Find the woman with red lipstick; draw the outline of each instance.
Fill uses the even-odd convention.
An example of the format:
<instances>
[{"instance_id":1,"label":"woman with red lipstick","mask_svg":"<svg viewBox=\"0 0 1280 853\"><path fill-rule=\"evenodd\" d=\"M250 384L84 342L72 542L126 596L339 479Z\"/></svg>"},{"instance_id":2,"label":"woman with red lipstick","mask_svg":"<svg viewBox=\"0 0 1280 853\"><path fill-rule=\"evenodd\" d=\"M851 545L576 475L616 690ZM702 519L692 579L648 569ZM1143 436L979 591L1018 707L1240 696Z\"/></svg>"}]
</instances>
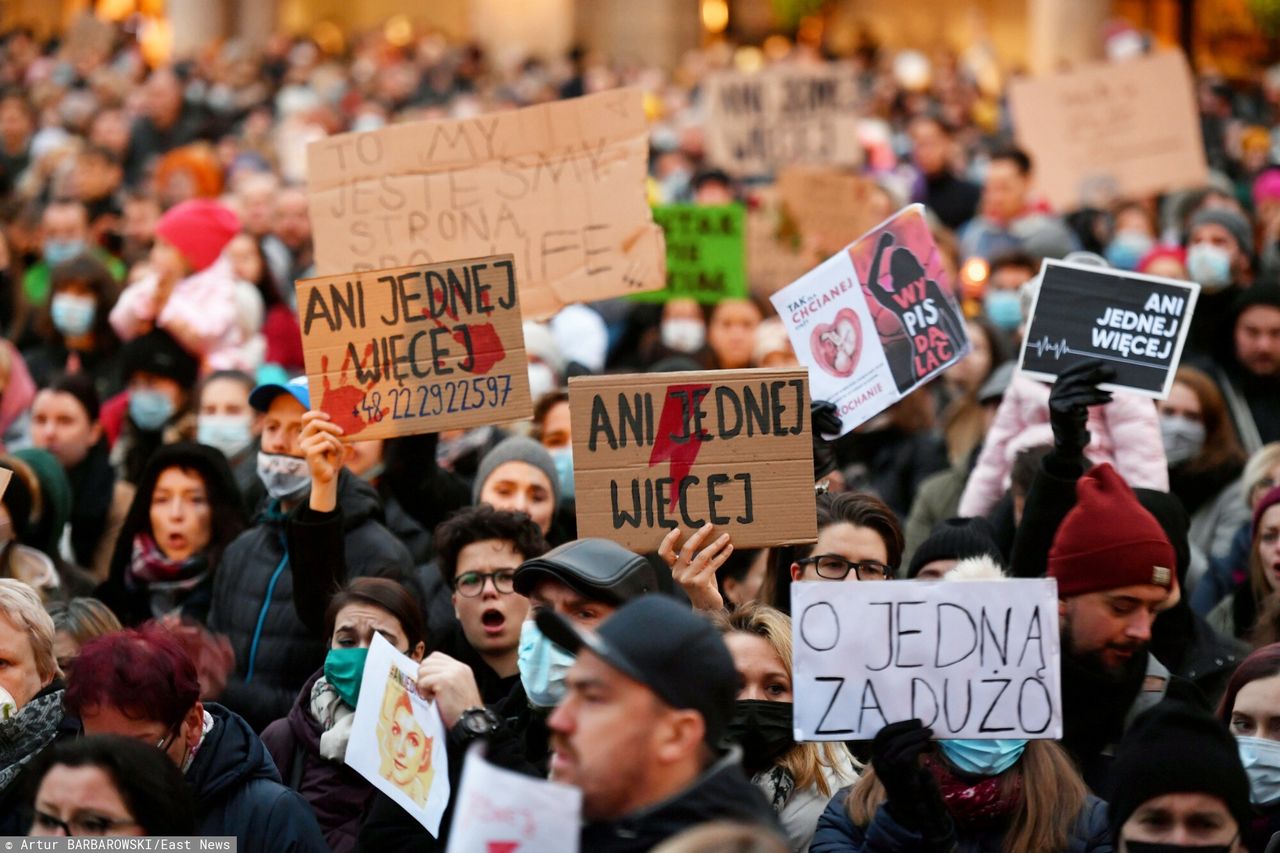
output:
<instances>
[{"instance_id":1,"label":"woman with red lipstick","mask_svg":"<svg viewBox=\"0 0 1280 853\"><path fill-rule=\"evenodd\" d=\"M1272 487L1254 509L1248 577L1234 592L1215 607L1206 618L1209 624L1223 634L1247 640L1256 648L1280 640L1280 487Z\"/></svg>"},{"instance_id":2,"label":"woman with red lipstick","mask_svg":"<svg viewBox=\"0 0 1280 853\"><path fill-rule=\"evenodd\" d=\"M204 445L181 443L163 446L154 453L144 471L117 544L107 580L95 595L109 605L125 626L173 614L203 622L208 613L213 577L223 550L246 525L241 500L231 471L222 453Z\"/></svg>"}]
</instances>

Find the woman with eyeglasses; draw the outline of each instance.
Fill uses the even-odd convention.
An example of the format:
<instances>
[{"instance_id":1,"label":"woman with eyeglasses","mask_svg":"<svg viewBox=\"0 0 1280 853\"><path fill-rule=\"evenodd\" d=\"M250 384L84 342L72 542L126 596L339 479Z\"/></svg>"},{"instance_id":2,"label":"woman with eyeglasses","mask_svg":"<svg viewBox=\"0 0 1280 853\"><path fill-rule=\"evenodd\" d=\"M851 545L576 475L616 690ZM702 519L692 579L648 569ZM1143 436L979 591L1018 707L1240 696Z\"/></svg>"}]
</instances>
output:
<instances>
[{"instance_id":1,"label":"woman with eyeglasses","mask_svg":"<svg viewBox=\"0 0 1280 853\"><path fill-rule=\"evenodd\" d=\"M194 805L179 768L160 750L131 738L114 735L97 735L59 742L38 759L32 775L35 782L29 836L189 836L195 833Z\"/></svg>"},{"instance_id":2,"label":"woman with eyeglasses","mask_svg":"<svg viewBox=\"0 0 1280 853\"><path fill-rule=\"evenodd\" d=\"M334 852L354 850L359 829L368 814L376 792L372 785L344 762L368 650L374 634L381 634L401 652L420 662L425 652L425 630L421 611L412 595L399 583L383 578L360 578L351 582L331 598L326 614L326 635L329 645L324 666L307 680L288 716L267 726L261 737L285 784L302 794L314 811L328 844Z\"/></svg>"}]
</instances>

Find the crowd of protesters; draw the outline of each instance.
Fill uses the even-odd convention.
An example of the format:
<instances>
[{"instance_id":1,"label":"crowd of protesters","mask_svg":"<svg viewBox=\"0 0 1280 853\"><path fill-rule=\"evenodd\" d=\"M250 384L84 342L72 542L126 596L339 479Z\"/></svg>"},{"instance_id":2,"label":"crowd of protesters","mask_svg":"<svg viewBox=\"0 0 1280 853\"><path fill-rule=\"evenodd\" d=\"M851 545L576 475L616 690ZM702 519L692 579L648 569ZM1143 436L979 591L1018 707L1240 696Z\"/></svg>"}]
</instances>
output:
<instances>
[{"instance_id":1,"label":"crowd of protesters","mask_svg":"<svg viewBox=\"0 0 1280 853\"><path fill-rule=\"evenodd\" d=\"M813 404L817 543L742 550L714 527L672 531L645 556L577 533L574 482L567 379L582 374L795 365L786 336L761 292L703 307L689 300L580 304L524 328L536 414L529 424L354 442L309 398L292 283L312 272L305 145L329 133L534 104L624 85L642 86L651 123L651 201L758 204L762 181L735 181L706 159L701 78L735 60L728 48L692 52L672 71L616 64L586 52L497 70L480 49L427 34L402 46L365 34L335 55L306 40L276 38L262 51L221 43L184 62L151 67L126 26L102 38L44 42L19 29L0 37L0 465L12 474L0 500L0 834L237 836L241 851L445 850L452 803L437 838L344 762L367 651L376 633L418 663L417 691L435 702L446 728L454 792L469 743L483 738L491 763L582 789L582 851L1265 851L1280 827L1280 66L1248 84L1201 74L1197 94L1210 177L1206 186L1089 209L1055 211L1034 194L1037 162L1013 145L999 90L962 59L938 54L926 82L895 77L892 54L869 46L851 58L862 80L864 165L885 213L922 201L964 307L972 351L940 377L841 439L830 403ZM943 740L918 720L892 723L866 743L795 742L789 585L795 581L903 582L1055 577L1060 601L1063 737L1059 740ZM1063 258L1199 282L1202 288L1181 364L1165 401L1105 390L1111 371L1089 362L1044 385L1013 370L1042 259ZM821 52L796 44L774 62L818 63Z\"/></svg>"}]
</instances>

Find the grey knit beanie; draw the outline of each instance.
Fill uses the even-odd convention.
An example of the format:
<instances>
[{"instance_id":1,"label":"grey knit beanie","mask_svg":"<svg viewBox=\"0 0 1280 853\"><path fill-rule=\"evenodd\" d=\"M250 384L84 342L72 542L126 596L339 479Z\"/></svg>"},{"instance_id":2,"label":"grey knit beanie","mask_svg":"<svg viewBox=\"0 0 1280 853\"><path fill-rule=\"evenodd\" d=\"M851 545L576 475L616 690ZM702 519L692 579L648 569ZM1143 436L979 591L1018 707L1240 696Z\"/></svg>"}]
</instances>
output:
<instances>
[{"instance_id":1,"label":"grey knit beanie","mask_svg":"<svg viewBox=\"0 0 1280 853\"><path fill-rule=\"evenodd\" d=\"M1197 227L1204 224L1216 224L1226 229L1233 237L1244 255L1253 256L1253 237L1251 227L1248 221L1238 213L1232 210L1224 208L1208 208L1200 211L1192 218L1188 235Z\"/></svg>"},{"instance_id":2,"label":"grey knit beanie","mask_svg":"<svg viewBox=\"0 0 1280 853\"><path fill-rule=\"evenodd\" d=\"M551 484L554 501L558 506L560 489L555 464L547 450L537 442L529 438L521 436L511 436L495 446L482 458L474 480L472 498L473 504L478 504L484 483L497 468L506 462L517 461L526 463L542 471L547 477Z\"/></svg>"}]
</instances>

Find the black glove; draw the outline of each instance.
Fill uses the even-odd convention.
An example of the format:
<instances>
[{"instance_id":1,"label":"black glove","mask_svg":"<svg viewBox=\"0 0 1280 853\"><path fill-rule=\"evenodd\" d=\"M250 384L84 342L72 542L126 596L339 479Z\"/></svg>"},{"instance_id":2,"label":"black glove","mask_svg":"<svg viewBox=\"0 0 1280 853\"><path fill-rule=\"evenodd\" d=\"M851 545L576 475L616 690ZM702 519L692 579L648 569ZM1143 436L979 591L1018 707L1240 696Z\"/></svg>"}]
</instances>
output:
<instances>
[{"instance_id":1,"label":"black glove","mask_svg":"<svg viewBox=\"0 0 1280 853\"><path fill-rule=\"evenodd\" d=\"M953 840L955 826L945 808L939 787L930 772L921 764L920 756L931 747L933 732L917 719L888 724L876 734L872 743L872 765L886 792L885 808L900 825L921 834L931 849L947 849L949 840Z\"/></svg>"},{"instance_id":2,"label":"black glove","mask_svg":"<svg viewBox=\"0 0 1280 853\"><path fill-rule=\"evenodd\" d=\"M815 482L823 479L836 470L838 466L832 442L841 433L841 423L836 405L828 401L816 400L811 402L811 417L814 475ZM825 439L823 435L831 437L831 441Z\"/></svg>"},{"instance_id":3,"label":"black glove","mask_svg":"<svg viewBox=\"0 0 1280 853\"><path fill-rule=\"evenodd\" d=\"M1112 393L1097 388L1098 384L1114 380L1116 371L1096 360L1087 360L1074 365L1061 373L1053 385L1049 399L1049 416L1054 438L1055 451L1063 457L1080 457L1091 438L1086 426L1089 407L1108 404L1112 399Z\"/></svg>"}]
</instances>

